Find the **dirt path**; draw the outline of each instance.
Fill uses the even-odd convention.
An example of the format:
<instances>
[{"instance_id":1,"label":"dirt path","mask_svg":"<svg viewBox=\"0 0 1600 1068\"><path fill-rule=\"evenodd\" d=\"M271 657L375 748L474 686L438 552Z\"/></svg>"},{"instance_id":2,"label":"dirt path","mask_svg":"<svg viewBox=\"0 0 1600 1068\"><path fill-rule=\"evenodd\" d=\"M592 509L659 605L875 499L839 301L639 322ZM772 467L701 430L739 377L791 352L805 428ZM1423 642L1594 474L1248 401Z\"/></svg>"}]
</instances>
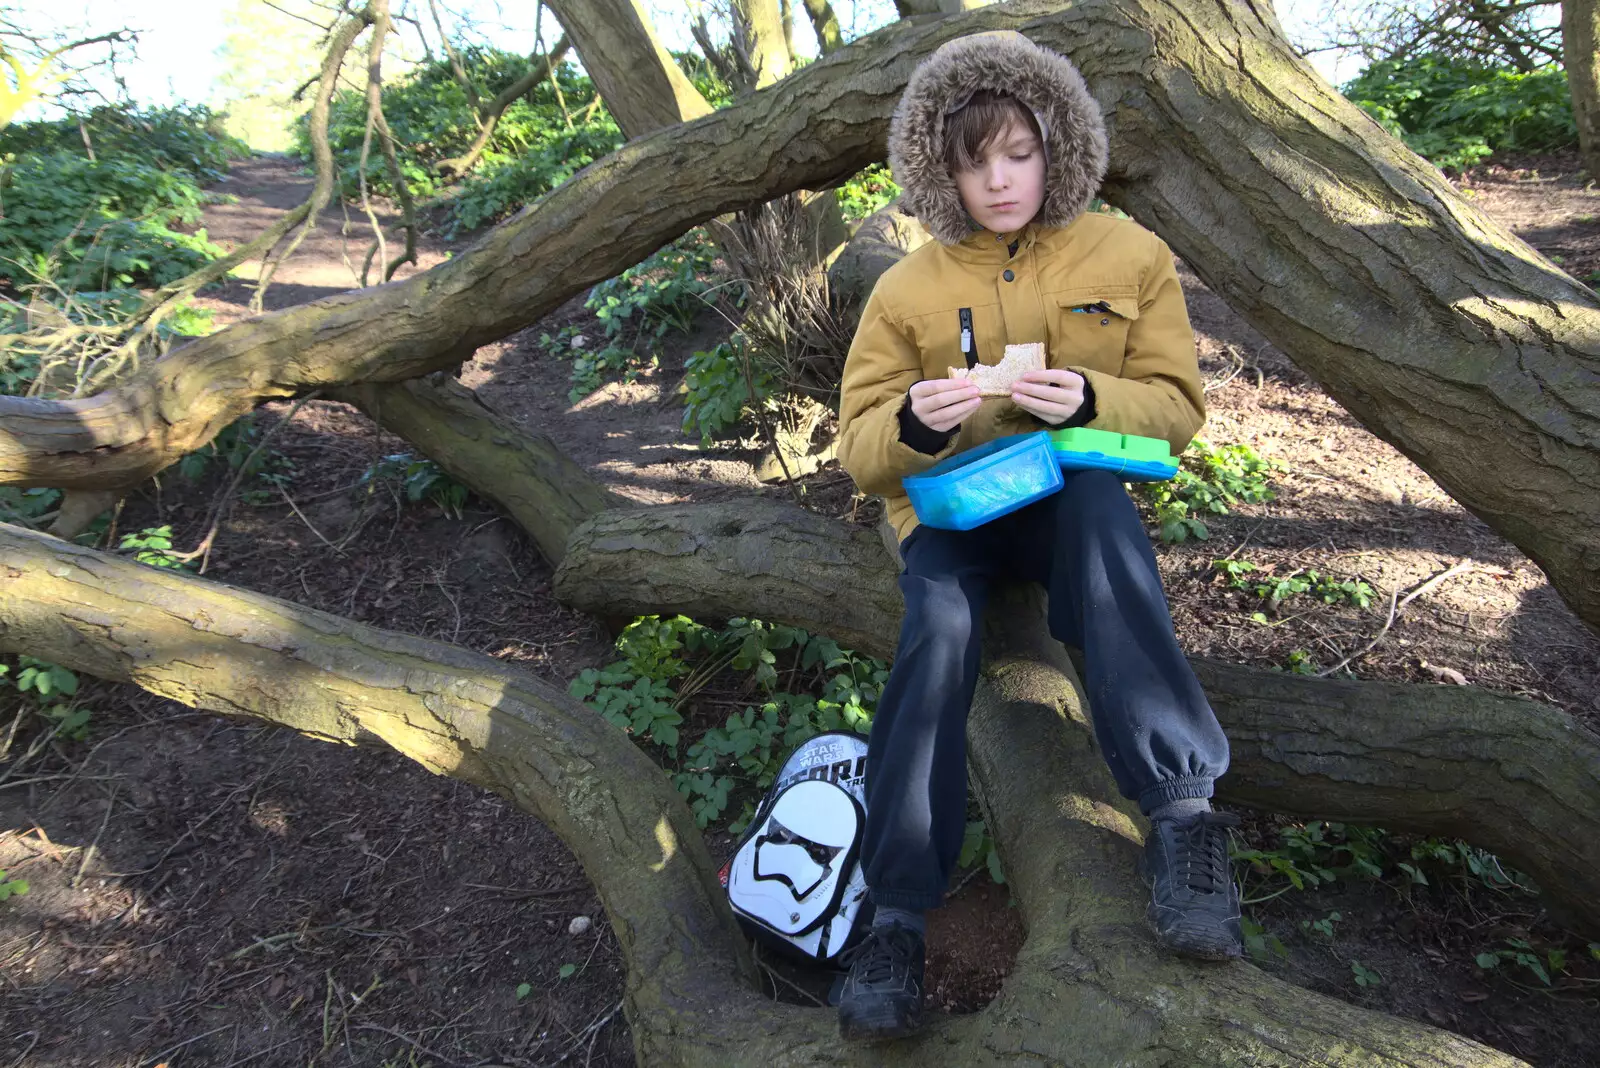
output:
<instances>
[{"instance_id":1,"label":"dirt path","mask_svg":"<svg viewBox=\"0 0 1600 1068\"><path fill-rule=\"evenodd\" d=\"M334 204L319 214L317 226L274 274L264 305L267 310L288 307L359 286L360 273L374 239L374 230L359 204ZM210 239L230 252L255 238L287 212L304 203L314 187L313 176L299 160L278 156L260 156L236 162L226 181L214 190L229 200L206 207L203 221ZM239 266L232 281L199 301L213 310L219 325L243 316L260 273L260 259ZM388 261L392 261L404 252L401 214L387 201L374 200L375 213L385 236ZM419 243L418 264L400 266L394 277L402 279L443 262L453 244L426 238ZM373 282L381 279L381 260L374 257L369 276Z\"/></svg>"},{"instance_id":2,"label":"dirt path","mask_svg":"<svg viewBox=\"0 0 1600 1068\"><path fill-rule=\"evenodd\" d=\"M282 731L190 712L130 689L92 685L90 737L28 769L40 782L0 792L0 867L31 880L33 892L0 908L0 1046L22 1065L352 1065L632 1063L617 950L591 887L552 833L499 800L381 752L338 750ZM1376 610L1299 603L1260 625L1254 595L1224 589L1210 561L1230 554L1282 575L1301 567L1371 583L1383 598L1467 559L1474 567L1413 604L1373 652L1352 665L1359 676L1424 682L1450 678L1552 702L1595 725L1600 714L1600 642L1574 619L1527 560L1466 513L1398 453L1366 432L1186 271L1183 275L1207 377L1213 443L1245 442L1286 465L1277 500L1215 519L1210 541L1164 548L1159 556L1181 638L1192 652L1275 667L1329 666L1368 641L1381 623ZM549 570L510 523L473 501L459 519L389 488L360 491L374 464L406 447L338 404L308 404L274 440L270 456L300 514L269 484L252 479L219 536L213 575L369 623L459 643L516 662L559 685L608 656L605 633L552 599ZM1350 878L1316 894L1285 894L1251 912L1286 948L1264 964L1298 984L1472 1035L1547 1068L1600 1064L1600 1030L1586 994L1521 988L1476 967L1473 956L1514 936L1585 951L1525 898L1508 901L1463 881L1410 889ZM462 376L496 406L549 435L610 486L643 503L787 491L757 484L744 453L702 449L682 436L678 388L684 357L727 333L711 315L664 350L660 368L568 403L569 364L544 352L537 338L570 324L600 336L577 299L527 331L481 350ZM1468 182L1480 205L1582 275L1600 267L1599 202L1568 157L1479 172ZM1022 935L1004 891L980 875L933 918L930 996L940 1008L970 1012L994 995ZM334 209L273 286L270 307L348 288L369 232ZM212 239L238 242L303 197L310 180L282 160L256 160L238 166L229 187L241 200L207 212ZM126 505L121 529L171 523L179 546L195 544L228 471L218 462L195 484L171 476ZM812 506L847 520L876 519L835 466L810 480ZM243 314L249 289L237 281L209 299L222 322ZM752 695L712 686L702 717ZM1269 849L1270 818L1251 817L1246 843ZM1306 926L1338 910L1337 941L1313 937ZM1385 977L1376 987L1352 984L1352 960ZM440 261L449 246L430 241L423 265Z\"/></svg>"}]
</instances>

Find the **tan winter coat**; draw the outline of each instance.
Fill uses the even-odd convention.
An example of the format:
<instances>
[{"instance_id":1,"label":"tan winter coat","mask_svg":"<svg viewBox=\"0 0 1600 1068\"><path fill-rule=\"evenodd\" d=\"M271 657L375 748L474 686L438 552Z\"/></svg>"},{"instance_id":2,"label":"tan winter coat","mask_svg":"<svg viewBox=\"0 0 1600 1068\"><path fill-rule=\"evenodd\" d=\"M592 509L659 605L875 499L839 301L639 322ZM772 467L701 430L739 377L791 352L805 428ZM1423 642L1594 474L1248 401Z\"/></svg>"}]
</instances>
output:
<instances>
[{"instance_id":1,"label":"tan winter coat","mask_svg":"<svg viewBox=\"0 0 1600 1068\"><path fill-rule=\"evenodd\" d=\"M1105 172L1105 135L1099 111L1071 64L1012 32L973 35L947 43L915 71L891 124L890 161L907 205L937 240L918 248L882 275L869 298L846 362L842 385L839 460L863 491L885 497L889 519L902 541L918 523L899 481L949 456L996 438L1046 426L1007 398L986 399L939 453L928 456L901 441L899 415L916 380L948 378L950 368L967 365L960 345L961 309L969 309L980 363L998 363L1007 344L1045 341L1048 367L1074 369L1093 389L1095 416L1089 427L1162 438L1180 452L1204 422L1204 402L1192 333L1169 247L1137 224L1084 210ZM977 88L1004 89L1031 107L1045 129L1048 148L1045 203L1033 223L1012 235L976 228L943 165L942 122L948 105Z\"/></svg>"}]
</instances>

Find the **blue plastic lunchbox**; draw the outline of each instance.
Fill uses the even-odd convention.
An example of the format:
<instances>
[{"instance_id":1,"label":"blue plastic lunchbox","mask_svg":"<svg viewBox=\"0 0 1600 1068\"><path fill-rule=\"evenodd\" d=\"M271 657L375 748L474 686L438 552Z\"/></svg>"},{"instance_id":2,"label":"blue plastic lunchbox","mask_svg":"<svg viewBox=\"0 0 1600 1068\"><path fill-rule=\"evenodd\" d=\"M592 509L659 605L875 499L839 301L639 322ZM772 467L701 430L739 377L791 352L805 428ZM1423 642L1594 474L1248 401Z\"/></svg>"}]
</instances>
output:
<instances>
[{"instance_id":1,"label":"blue plastic lunchbox","mask_svg":"<svg viewBox=\"0 0 1600 1068\"><path fill-rule=\"evenodd\" d=\"M1049 432L1043 431L1000 438L951 457L918 474L901 480L920 522L939 529L970 530L1059 491L1063 485L1062 471L1052 450Z\"/></svg>"}]
</instances>

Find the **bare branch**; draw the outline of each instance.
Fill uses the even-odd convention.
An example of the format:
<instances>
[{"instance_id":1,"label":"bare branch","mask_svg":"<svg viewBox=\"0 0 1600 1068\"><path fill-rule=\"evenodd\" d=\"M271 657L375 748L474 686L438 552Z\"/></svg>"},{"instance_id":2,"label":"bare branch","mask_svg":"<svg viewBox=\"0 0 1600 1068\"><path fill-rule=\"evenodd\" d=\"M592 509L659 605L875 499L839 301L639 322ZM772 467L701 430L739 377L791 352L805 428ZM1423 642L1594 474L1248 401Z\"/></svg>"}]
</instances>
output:
<instances>
[{"instance_id":1,"label":"bare branch","mask_svg":"<svg viewBox=\"0 0 1600 1068\"><path fill-rule=\"evenodd\" d=\"M434 23L449 61L452 72L468 97L468 102L476 121L480 118L481 105L476 86L468 74L453 43L444 28L436 0L428 0Z\"/></svg>"},{"instance_id":2,"label":"bare branch","mask_svg":"<svg viewBox=\"0 0 1600 1068\"><path fill-rule=\"evenodd\" d=\"M480 114L480 132L466 153L460 156L442 160L435 166L441 174L460 176L470 170L486 149L505 110L518 99L529 93L547 77L554 78L554 69L563 59L572 46L564 34L546 55L534 57L528 72L499 94ZM592 116L594 104L601 99L597 96L585 118L585 122Z\"/></svg>"},{"instance_id":3,"label":"bare branch","mask_svg":"<svg viewBox=\"0 0 1600 1068\"><path fill-rule=\"evenodd\" d=\"M252 310L259 313L268 287L278 267L297 250L300 244L316 227L319 214L330 201L335 183L334 162L327 135L331 102L345 55L367 24L363 15L348 18L334 32L322 65L317 96L310 112L308 124L316 172L313 189L306 203L302 226L279 255L264 262L251 304Z\"/></svg>"}]
</instances>

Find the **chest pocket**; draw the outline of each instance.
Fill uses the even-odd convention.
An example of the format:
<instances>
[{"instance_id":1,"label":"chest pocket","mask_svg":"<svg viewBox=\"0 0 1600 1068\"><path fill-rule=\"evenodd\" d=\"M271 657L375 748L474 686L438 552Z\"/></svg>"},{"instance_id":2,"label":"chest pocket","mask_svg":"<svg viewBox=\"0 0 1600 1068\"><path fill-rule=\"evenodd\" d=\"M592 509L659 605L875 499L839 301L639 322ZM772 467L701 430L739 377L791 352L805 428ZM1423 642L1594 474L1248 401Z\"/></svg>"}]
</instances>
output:
<instances>
[{"instance_id":1,"label":"chest pocket","mask_svg":"<svg viewBox=\"0 0 1600 1068\"><path fill-rule=\"evenodd\" d=\"M1114 375L1121 375L1131 325L1139 316L1137 286L1131 284L1078 288L1056 292L1045 297L1051 316L1050 323L1052 364L1077 365Z\"/></svg>"}]
</instances>

